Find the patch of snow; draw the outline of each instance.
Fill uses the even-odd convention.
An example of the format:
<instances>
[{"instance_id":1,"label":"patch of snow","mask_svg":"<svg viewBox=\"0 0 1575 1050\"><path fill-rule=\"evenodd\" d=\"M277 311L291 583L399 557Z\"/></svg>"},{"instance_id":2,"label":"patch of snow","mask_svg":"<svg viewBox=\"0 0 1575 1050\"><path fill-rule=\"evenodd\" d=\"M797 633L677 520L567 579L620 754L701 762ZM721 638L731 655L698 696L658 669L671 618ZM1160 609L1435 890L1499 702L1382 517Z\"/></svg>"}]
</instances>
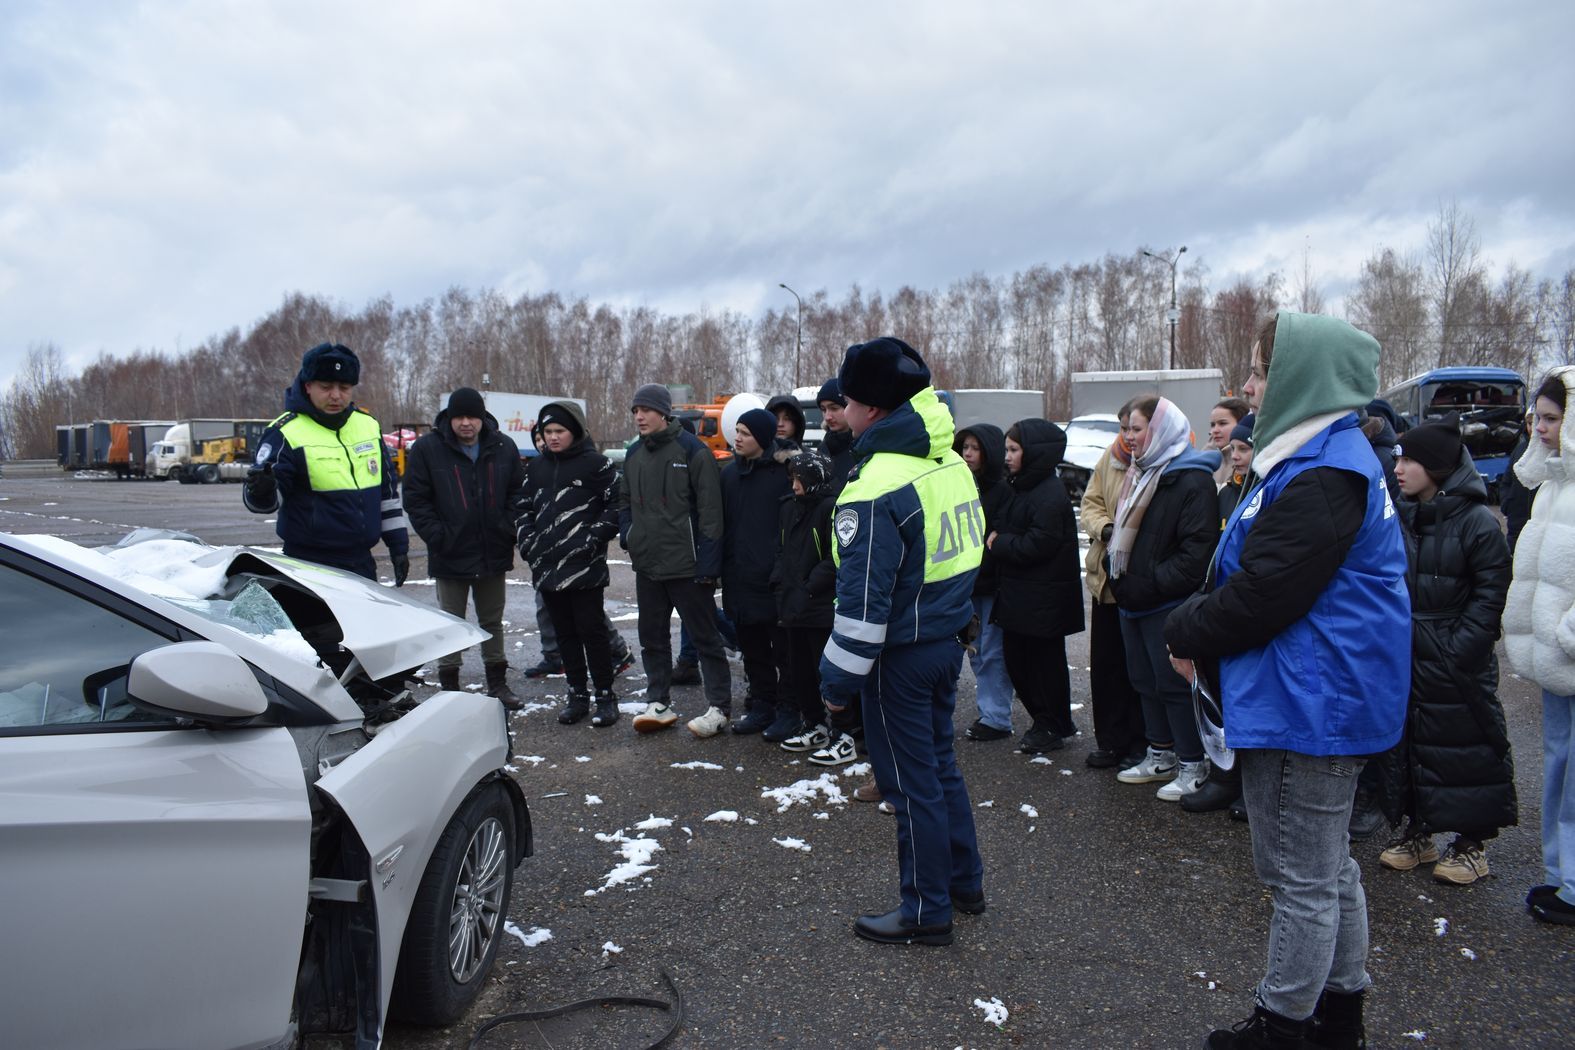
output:
<instances>
[{"instance_id":1,"label":"patch of snow","mask_svg":"<svg viewBox=\"0 0 1575 1050\"><path fill-rule=\"evenodd\" d=\"M1439 917L1434 919L1434 929L1437 936L1442 937L1446 935L1450 924L1446 918Z\"/></svg>"},{"instance_id":2,"label":"patch of snow","mask_svg":"<svg viewBox=\"0 0 1575 1050\"><path fill-rule=\"evenodd\" d=\"M1001 1026L1008 1020L1009 1013L1003 1002L998 997L993 997L987 1001L983 999L975 999L972 1005L983 1012L983 1019L986 1023Z\"/></svg>"},{"instance_id":3,"label":"patch of snow","mask_svg":"<svg viewBox=\"0 0 1575 1050\"><path fill-rule=\"evenodd\" d=\"M602 886L585 891L584 896L594 896L611 888L644 876L647 872L655 870L657 865L649 863L652 856L664 848L655 840L642 837L630 840L624 837L621 831L610 836L595 835L599 841L619 841L619 854L625 861L614 868L606 875Z\"/></svg>"},{"instance_id":4,"label":"patch of snow","mask_svg":"<svg viewBox=\"0 0 1575 1050\"><path fill-rule=\"evenodd\" d=\"M841 787L837 782L835 773L826 772L813 780L803 779L785 787L764 789L760 797L771 799L778 803L777 813L783 813L796 804L812 804L823 794L828 805L845 805L848 801Z\"/></svg>"},{"instance_id":5,"label":"patch of snow","mask_svg":"<svg viewBox=\"0 0 1575 1050\"><path fill-rule=\"evenodd\" d=\"M586 763L591 761L590 756L575 756L575 761L578 763Z\"/></svg>"},{"instance_id":6,"label":"patch of snow","mask_svg":"<svg viewBox=\"0 0 1575 1050\"><path fill-rule=\"evenodd\" d=\"M1025 803L1020 806L1020 812L1032 818L1037 818L1039 814L1036 808L1031 805Z\"/></svg>"},{"instance_id":7,"label":"patch of snow","mask_svg":"<svg viewBox=\"0 0 1575 1050\"><path fill-rule=\"evenodd\" d=\"M1083 709L1084 705L1080 703L1072 703L1070 706L1070 710L1075 711Z\"/></svg>"},{"instance_id":8,"label":"patch of snow","mask_svg":"<svg viewBox=\"0 0 1575 1050\"><path fill-rule=\"evenodd\" d=\"M685 834L691 838L693 837L693 833L691 829L687 826L680 826L680 830L682 830Z\"/></svg>"},{"instance_id":9,"label":"patch of snow","mask_svg":"<svg viewBox=\"0 0 1575 1050\"><path fill-rule=\"evenodd\" d=\"M869 762L858 762L853 764L848 765L843 771L847 776L868 776L871 772L871 767Z\"/></svg>"},{"instance_id":10,"label":"patch of snow","mask_svg":"<svg viewBox=\"0 0 1575 1050\"><path fill-rule=\"evenodd\" d=\"M1414 1030L1402 1033L1402 1037L1412 1039L1420 1042L1425 1041L1427 1037L1427 1032L1420 1030Z\"/></svg>"},{"instance_id":11,"label":"patch of snow","mask_svg":"<svg viewBox=\"0 0 1575 1050\"><path fill-rule=\"evenodd\" d=\"M602 947L602 953L604 959L613 954L620 954L625 949L610 940L605 942Z\"/></svg>"},{"instance_id":12,"label":"patch of snow","mask_svg":"<svg viewBox=\"0 0 1575 1050\"><path fill-rule=\"evenodd\" d=\"M511 921L506 920L504 926L505 932L519 939L526 948L533 948L553 938L553 934L550 929L535 927L527 934L518 926Z\"/></svg>"},{"instance_id":13,"label":"patch of snow","mask_svg":"<svg viewBox=\"0 0 1575 1050\"><path fill-rule=\"evenodd\" d=\"M659 817L652 814L646 819L633 825L636 830L654 830L663 829L671 827L674 822L672 818Z\"/></svg>"},{"instance_id":14,"label":"patch of snow","mask_svg":"<svg viewBox=\"0 0 1575 1050\"><path fill-rule=\"evenodd\" d=\"M1477 955L1471 948L1463 947L1459 949L1461 955L1465 958L1473 961L1477 959Z\"/></svg>"},{"instance_id":15,"label":"patch of snow","mask_svg":"<svg viewBox=\"0 0 1575 1050\"><path fill-rule=\"evenodd\" d=\"M534 755L527 755L525 756L516 756L518 761L527 762L534 766L546 761L544 756Z\"/></svg>"},{"instance_id":16,"label":"patch of snow","mask_svg":"<svg viewBox=\"0 0 1575 1050\"><path fill-rule=\"evenodd\" d=\"M1043 755L1034 757L1029 764L1044 764L1048 765L1053 764L1053 760Z\"/></svg>"},{"instance_id":17,"label":"patch of snow","mask_svg":"<svg viewBox=\"0 0 1575 1050\"><path fill-rule=\"evenodd\" d=\"M599 805L603 804L603 800L599 796L592 794L585 794L585 805Z\"/></svg>"},{"instance_id":18,"label":"patch of snow","mask_svg":"<svg viewBox=\"0 0 1575 1050\"><path fill-rule=\"evenodd\" d=\"M758 825L759 822L755 819L746 817L744 821L747 825L754 826Z\"/></svg>"},{"instance_id":19,"label":"patch of snow","mask_svg":"<svg viewBox=\"0 0 1575 1050\"><path fill-rule=\"evenodd\" d=\"M1058 771L1061 775L1065 776L1069 776L1073 775L1073 770L1064 768Z\"/></svg>"},{"instance_id":20,"label":"patch of snow","mask_svg":"<svg viewBox=\"0 0 1575 1050\"><path fill-rule=\"evenodd\" d=\"M977 808L993 808L995 804L994 800L987 800L977 804Z\"/></svg>"},{"instance_id":21,"label":"patch of snow","mask_svg":"<svg viewBox=\"0 0 1575 1050\"><path fill-rule=\"evenodd\" d=\"M683 763L671 763L669 768L692 770L704 769L709 770L723 770L723 766L713 763L697 760Z\"/></svg>"},{"instance_id":22,"label":"patch of snow","mask_svg":"<svg viewBox=\"0 0 1575 1050\"><path fill-rule=\"evenodd\" d=\"M702 819L706 822L735 822L739 819L739 815L736 811L728 810L721 810L708 815Z\"/></svg>"},{"instance_id":23,"label":"patch of snow","mask_svg":"<svg viewBox=\"0 0 1575 1050\"><path fill-rule=\"evenodd\" d=\"M813 814L813 818L819 820L829 820L829 813L825 812L818 812Z\"/></svg>"},{"instance_id":24,"label":"patch of snow","mask_svg":"<svg viewBox=\"0 0 1575 1050\"><path fill-rule=\"evenodd\" d=\"M789 849L801 851L806 853L811 851L811 846L797 838L789 837L781 839L772 839L774 843Z\"/></svg>"}]
</instances>

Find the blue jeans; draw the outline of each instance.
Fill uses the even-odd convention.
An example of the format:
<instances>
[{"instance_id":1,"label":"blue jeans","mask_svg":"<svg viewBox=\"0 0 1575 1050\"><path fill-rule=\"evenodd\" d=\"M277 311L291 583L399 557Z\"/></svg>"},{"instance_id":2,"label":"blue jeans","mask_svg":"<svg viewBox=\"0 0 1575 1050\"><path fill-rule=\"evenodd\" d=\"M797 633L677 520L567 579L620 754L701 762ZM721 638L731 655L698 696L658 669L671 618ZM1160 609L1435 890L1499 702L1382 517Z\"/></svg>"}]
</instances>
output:
<instances>
[{"instance_id":1,"label":"blue jeans","mask_svg":"<svg viewBox=\"0 0 1575 1050\"><path fill-rule=\"evenodd\" d=\"M975 642L975 651L970 656L970 663L976 682L976 702L980 721L993 728L1010 731L1013 694L1013 688L1005 666L1001 628L989 622L995 599L994 595L977 595L972 598L974 609L980 620L980 633Z\"/></svg>"},{"instance_id":2,"label":"blue jeans","mask_svg":"<svg viewBox=\"0 0 1575 1050\"><path fill-rule=\"evenodd\" d=\"M1543 694L1544 782L1542 808L1542 849L1547 882L1558 887L1558 896L1566 903L1575 905L1575 771L1570 765L1571 754L1575 747L1575 696L1559 696L1545 690Z\"/></svg>"},{"instance_id":3,"label":"blue jeans","mask_svg":"<svg viewBox=\"0 0 1575 1050\"><path fill-rule=\"evenodd\" d=\"M982 869L971 803L955 759L953 723L957 683L963 650L953 637L884 649L864 683L862 698L866 740L875 777L885 801L895 807L903 920L921 926L949 923L952 919L951 890L974 894L982 888Z\"/></svg>"},{"instance_id":4,"label":"blue jeans","mask_svg":"<svg viewBox=\"0 0 1575 1050\"><path fill-rule=\"evenodd\" d=\"M1255 993L1258 1003L1277 1014L1297 1021L1309 1017L1324 989L1345 993L1361 992L1371 983L1364 966L1368 950L1367 909L1358 866L1349 853L1348 826L1363 759L1338 756L1311 756L1283 750L1245 749L1238 752L1256 873L1273 894L1267 970Z\"/></svg>"}]
</instances>

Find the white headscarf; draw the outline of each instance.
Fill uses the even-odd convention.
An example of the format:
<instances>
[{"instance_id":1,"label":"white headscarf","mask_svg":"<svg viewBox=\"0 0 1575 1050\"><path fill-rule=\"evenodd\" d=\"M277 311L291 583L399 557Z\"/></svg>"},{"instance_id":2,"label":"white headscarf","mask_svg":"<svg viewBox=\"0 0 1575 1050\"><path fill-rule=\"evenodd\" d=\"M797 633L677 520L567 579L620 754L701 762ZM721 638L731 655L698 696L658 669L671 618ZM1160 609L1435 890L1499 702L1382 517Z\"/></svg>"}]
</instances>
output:
<instances>
[{"instance_id":1,"label":"white headscarf","mask_svg":"<svg viewBox=\"0 0 1575 1050\"><path fill-rule=\"evenodd\" d=\"M1191 448L1189 422L1180 407L1161 396L1146 432L1144 446L1134 449L1131 467L1127 470L1118 502L1110 551L1110 577L1119 578L1124 574L1146 510L1158 485L1159 478L1172 460Z\"/></svg>"}]
</instances>

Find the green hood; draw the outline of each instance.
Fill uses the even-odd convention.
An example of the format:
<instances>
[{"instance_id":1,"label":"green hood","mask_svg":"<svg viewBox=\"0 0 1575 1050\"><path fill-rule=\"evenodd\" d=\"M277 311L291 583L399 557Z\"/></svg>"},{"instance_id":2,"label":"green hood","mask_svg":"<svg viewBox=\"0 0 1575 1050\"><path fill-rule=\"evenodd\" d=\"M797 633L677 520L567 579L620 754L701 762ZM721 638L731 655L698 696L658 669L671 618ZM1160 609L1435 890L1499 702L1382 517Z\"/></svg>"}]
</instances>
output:
<instances>
[{"instance_id":1,"label":"green hood","mask_svg":"<svg viewBox=\"0 0 1575 1050\"><path fill-rule=\"evenodd\" d=\"M1334 317L1282 311L1277 314L1275 337L1265 397L1253 428L1253 447L1263 449L1298 424L1315 416L1360 409L1376 397L1380 346L1373 337Z\"/></svg>"}]
</instances>

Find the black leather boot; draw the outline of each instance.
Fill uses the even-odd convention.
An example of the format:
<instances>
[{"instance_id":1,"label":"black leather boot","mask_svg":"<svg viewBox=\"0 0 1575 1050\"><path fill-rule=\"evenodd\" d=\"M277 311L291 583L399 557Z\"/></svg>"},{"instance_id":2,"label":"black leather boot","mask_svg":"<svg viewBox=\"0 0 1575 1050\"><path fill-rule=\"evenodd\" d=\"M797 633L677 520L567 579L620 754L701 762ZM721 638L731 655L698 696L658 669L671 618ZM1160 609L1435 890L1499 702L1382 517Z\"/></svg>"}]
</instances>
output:
<instances>
[{"instance_id":1,"label":"black leather boot","mask_svg":"<svg viewBox=\"0 0 1575 1050\"><path fill-rule=\"evenodd\" d=\"M484 665L488 693L498 699L506 709L517 710L523 707L523 703L512 691L506 683L507 662Z\"/></svg>"},{"instance_id":2,"label":"black leather boot","mask_svg":"<svg viewBox=\"0 0 1575 1050\"><path fill-rule=\"evenodd\" d=\"M449 691L459 691L459 667L440 667L438 673L438 686L440 690Z\"/></svg>"},{"instance_id":3,"label":"black leather boot","mask_svg":"<svg viewBox=\"0 0 1575 1050\"><path fill-rule=\"evenodd\" d=\"M1367 1050L1363 1020L1364 992L1342 993L1326 989L1321 995L1312 1017L1306 1039L1306 1045L1324 1050Z\"/></svg>"},{"instance_id":4,"label":"black leather boot","mask_svg":"<svg viewBox=\"0 0 1575 1050\"><path fill-rule=\"evenodd\" d=\"M587 691L571 689L567 702L558 714L558 721L565 725L573 725L584 719L590 711L590 696Z\"/></svg>"}]
</instances>

